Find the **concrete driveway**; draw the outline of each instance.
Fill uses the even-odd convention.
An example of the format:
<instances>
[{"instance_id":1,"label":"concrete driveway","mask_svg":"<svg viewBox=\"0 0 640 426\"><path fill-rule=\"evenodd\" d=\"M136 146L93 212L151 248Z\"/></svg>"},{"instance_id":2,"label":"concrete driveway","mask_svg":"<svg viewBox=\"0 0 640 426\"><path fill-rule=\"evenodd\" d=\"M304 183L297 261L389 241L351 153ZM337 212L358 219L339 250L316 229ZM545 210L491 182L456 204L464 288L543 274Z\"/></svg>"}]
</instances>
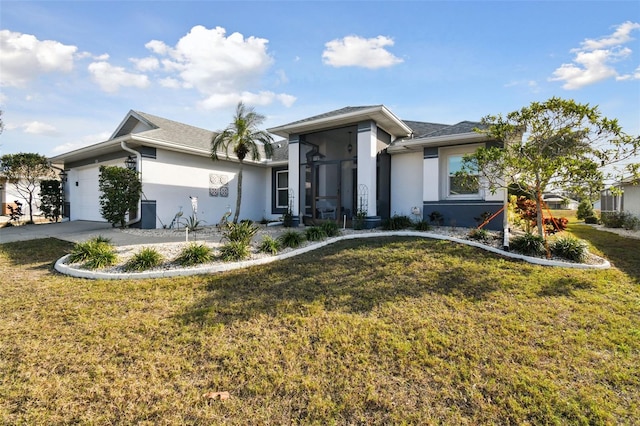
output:
<instances>
[{"instance_id":1,"label":"concrete driveway","mask_svg":"<svg viewBox=\"0 0 640 426\"><path fill-rule=\"evenodd\" d=\"M83 221L68 221L59 223L45 223L6 227L0 228L0 244L21 241L49 238L56 238L71 242L82 242L97 236L102 236L110 239L113 244L117 246L143 244L152 244L156 243L184 241L184 235L177 235L173 236L165 235L156 235L152 232L140 234L141 235L122 232L120 229L114 228L108 223L103 222Z\"/></svg>"}]
</instances>

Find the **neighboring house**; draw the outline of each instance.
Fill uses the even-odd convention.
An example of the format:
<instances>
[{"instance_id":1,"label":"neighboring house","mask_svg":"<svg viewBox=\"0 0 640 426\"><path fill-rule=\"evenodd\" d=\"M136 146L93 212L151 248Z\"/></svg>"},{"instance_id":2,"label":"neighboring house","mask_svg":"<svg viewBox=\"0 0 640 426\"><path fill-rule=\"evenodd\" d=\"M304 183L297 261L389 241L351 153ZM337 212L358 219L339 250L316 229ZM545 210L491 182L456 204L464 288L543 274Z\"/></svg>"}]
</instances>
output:
<instances>
[{"instance_id":1,"label":"neighboring house","mask_svg":"<svg viewBox=\"0 0 640 426\"><path fill-rule=\"evenodd\" d=\"M618 191L612 191L611 189L607 189L601 192L600 207L602 211L616 211L620 212L627 211L639 217L640 217L640 181L628 178L614 184Z\"/></svg>"},{"instance_id":2,"label":"neighboring house","mask_svg":"<svg viewBox=\"0 0 640 426\"><path fill-rule=\"evenodd\" d=\"M543 196L543 201L545 202L549 209L558 210L566 209L567 210L575 210L578 208L579 202L575 200L568 198L564 196L552 193L544 193Z\"/></svg>"},{"instance_id":3,"label":"neighboring house","mask_svg":"<svg viewBox=\"0 0 640 426\"><path fill-rule=\"evenodd\" d=\"M16 208L15 200L22 203L22 210L23 216L28 218L30 214L29 209L28 201L18 192L14 183L10 182L5 178L0 178L0 215L9 215L10 211L9 206ZM40 189L38 185L33 194L33 201L32 205L34 210L32 215L41 215L42 213L39 207L41 202L40 197Z\"/></svg>"},{"instance_id":4,"label":"neighboring house","mask_svg":"<svg viewBox=\"0 0 640 426\"><path fill-rule=\"evenodd\" d=\"M489 192L481 182L477 185L466 185L455 176L463 156L482 146L497 143L472 130L480 124L466 121L453 125L401 120L383 105L345 108L268 129L273 134L285 138L274 143L275 153L270 161L263 156L260 162L245 161L241 219L277 219L290 210L295 222L310 223L325 220L349 221L359 212L367 227L377 226L382 219L398 214L426 220L433 211L440 212L447 226L475 226L482 215L497 213L504 205L504 191ZM210 157L210 144L213 132L140 112L130 111L109 140L54 157L53 162L63 164L67 174L65 189L68 213L71 220L101 220L98 188L99 166L104 165L122 165L130 155L141 175L144 195L141 203L139 227L150 228L169 226L179 210L187 217L192 213L190 196L198 199L198 218L211 225L217 223L224 213L235 206L237 161L233 156L227 160L224 154L214 163ZM499 214L487 227L503 230L503 215Z\"/></svg>"}]
</instances>

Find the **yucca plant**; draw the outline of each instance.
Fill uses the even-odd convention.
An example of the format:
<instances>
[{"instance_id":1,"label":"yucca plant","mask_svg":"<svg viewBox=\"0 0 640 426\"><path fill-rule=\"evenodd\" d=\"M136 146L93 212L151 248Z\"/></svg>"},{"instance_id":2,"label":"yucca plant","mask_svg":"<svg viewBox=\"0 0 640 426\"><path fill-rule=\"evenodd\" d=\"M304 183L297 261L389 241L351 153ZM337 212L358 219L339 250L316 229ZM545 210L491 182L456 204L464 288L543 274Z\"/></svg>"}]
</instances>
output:
<instances>
[{"instance_id":1,"label":"yucca plant","mask_svg":"<svg viewBox=\"0 0 640 426\"><path fill-rule=\"evenodd\" d=\"M423 220L419 222L417 222L414 226L415 230L422 231L428 231L432 229L432 227L428 221Z\"/></svg>"},{"instance_id":2,"label":"yucca plant","mask_svg":"<svg viewBox=\"0 0 640 426\"><path fill-rule=\"evenodd\" d=\"M269 235L265 235L263 238L261 243L259 247L259 251L264 253L268 253L274 255L278 253L281 249L282 245L279 240L275 239Z\"/></svg>"},{"instance_id":3,"label":"yucca plant","mask_svg":"<svg viewBox=\"0 0 640 426\"><path fill-rule=\"evenodd\" d=\"M320 227L325 233L327 237L334 237L340 235L340 229L337 223L332 221L328 221L321 224Z\"/></svg>"},{"instance_id":4,"label":"yucca plant","mask_svg":"<svg viewBox=\"0 0 640 426\"><path fill-rule=\"evenodd\" d=\"M320 227L318 226L312 226L314 227L310 227L305 230L305 236L308 241L319 241L325 239L327 236L326 232Z\"/></svg>"},{"instance_id":5,"label":"yucca plant","mask_svg":"<svg viewBox=\"0 0 640 426\"><path fill-rule=\"evenodd\" d=\"M109 239L99 236L87 241L75 244L70 254L69 263L77 263L86 262L95 256L106 258L105 252L113 252L115 262L115 251Z\"/></svg>"},{"instance_id":6,"label":"yucca plant","mask_svg":"<svg viewBox=\"0 0 640 426\"><path fill-rule=\"evenodd\" d=\"M304 235L299 232L295 231L285 231L278 239L283 247L295 248L299 246L304 240Z\"/></svg>"},{"instance_id":7,"label":"yucca plant","mask_svg":"<svg viewBox=\"0 0 640 426\"><path fill-rule=\"evenodd\" d=\"M515 237L511 239L510 244L511 248L517 252L525 255L536 256L540 256L546 253L543 237L530 233L526 233L522 235Z\"/></svg>"},{"instance_id":8,"label":"yucca plant","mask_svg":"<svg viewBox=\"0 0 640 426\"><path fill-rule=\"evenodd\" d=\"M259 230L258 226L253 224L253 222L249 221L242 221L238 223L230 223L226 229L223 234L223 240L226 240L230 242L240 242L246 245L250 244L252 238L256 235Z\"/></svg>"},{"instance_id":9,"label":"yucca plant","mask_svg":"<svg viewBox=\"0 0 640 426\"><path fill-rule=\"evenodd\" d=\"M176 262L182 266L191 266L208 262L212 260L214 256L211 248L203 244L193 243L182 249L182 250L177 258L176 257Z\"/></svg>"},{"instance_id":10,"label":"yucca plant","mask_svg":"<svg viewBox=\"0 0 640 426\"><path fill-rule=\"evenodd\" d=\"M587 255L587 244L583 241L571 236L562 236L551 242L550 249L553 254L559 257L576 262L584 262Z\"/></svg>"},{"instance_id":11,"label":"yucca plant","mask_svg":"<svg viewBox=\"0 0 640 426\"><path fill-rule=\"evenodd\" d=\"M159 266L164 260L163 256L155 249L146 247L143 248L130 259L126 264L124 268L127 271L141 271L153 268Z\"/></svg>"},{"instance_id":12,"label":"yucca plant","mask_svg":"<svg viewBox=\"0 0 640 426\"><path fill-rule=\"evenodd\" d=\"M247 259L250 255L250 250L248 245L243 242L239 241L229 241L220 247L220 258L226 262L239 261Z\"/></svg>"}]
</instances>

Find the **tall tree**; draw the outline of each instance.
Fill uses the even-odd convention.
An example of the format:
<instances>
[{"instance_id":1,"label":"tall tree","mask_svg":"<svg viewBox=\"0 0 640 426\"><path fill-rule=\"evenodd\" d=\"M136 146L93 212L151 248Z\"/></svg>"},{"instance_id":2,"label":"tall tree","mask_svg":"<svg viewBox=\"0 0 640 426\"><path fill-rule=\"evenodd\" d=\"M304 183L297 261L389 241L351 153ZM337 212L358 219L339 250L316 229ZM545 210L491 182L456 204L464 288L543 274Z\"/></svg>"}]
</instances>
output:
<instances>
[{"instance_id":1,"label":"tall tree","mask_svg":"<svg viewBox=\"0 0 640 426\"><path fill-rule=\"evenodd\" d=\"M533 102L529 106L502 116L487 116L481 120L486 129L479 130L491 138L504 142L502 147L481 148L473 154L465 157L463 170L468 174L478 174L486 180L492 190L512 186L536 200L538 233L543 236L542 213L542 194L550 189L560 189L579 194L596 193L603 188L605 179L610 179L614 165L637 155L640 151L640 138L630 137L623 132L617 121L602 116L596 107L554 97L544 102ZM631 163L626 172L638 175L637 164Z\"/></svg>"},{"instance_id":2,"label":"tall tree","mask_svg":"<svg viewBox=\"0 0 640 426\"><path fill-rule=\"evenodd\" d=\"M232 122L221 132L212 138L211 145L211 157L213 161L219 160L219 153L224 152L229 159L229 149L233 152L239 163L239 167L237 179L237 197L233 223L237 223L239 217L241 205L243 169L244 162L247 156L251 155L252 160L256 161L260 161L260 147L262 146L265 154L267 158L271 158L273 154L273 148L271 144L274 140L269 133L258 128L265 120L264 116L255 112L253 108L245 106L243 102L239 102L237 106L235 115Z\"/></svg>"},{"instance_id":3,"label":"tall tree","mask_svg":"<svg viewBox=\"0 0 640 426\"><path fill-rule=\"evenodd\" d=\"M13 184L17 192L28 205L30 218L29 223L33 223L33 204L36 191L39 187L39 181L55 176L46 157L36 153L19 153L17 154L7 154L0 157L0 174L7 179L9 183Z\"/></svg>"}]
</instances>

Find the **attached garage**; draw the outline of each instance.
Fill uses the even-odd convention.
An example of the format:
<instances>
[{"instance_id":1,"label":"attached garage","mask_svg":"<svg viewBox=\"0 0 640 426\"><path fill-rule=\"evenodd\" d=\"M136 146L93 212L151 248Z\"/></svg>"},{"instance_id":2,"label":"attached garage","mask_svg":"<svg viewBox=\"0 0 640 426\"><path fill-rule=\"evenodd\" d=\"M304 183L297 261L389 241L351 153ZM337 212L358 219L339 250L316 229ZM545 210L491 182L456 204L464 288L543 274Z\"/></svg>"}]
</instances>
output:
<instances>
[{"instance_id":1,"label":"attached garage","mask_svg":"<svg viewBox=\"0 0 640 426\"><path fill-rule=\"evenodd\" d=\"M100 209L99 198L100 194L99 189L99 167L91 166L80 169L76 169L74 174L70 174L67 184L69 189L69 196L71 205L70 218L72 220L105 221L100 214Z\"/></svg>"}]
</instances>

